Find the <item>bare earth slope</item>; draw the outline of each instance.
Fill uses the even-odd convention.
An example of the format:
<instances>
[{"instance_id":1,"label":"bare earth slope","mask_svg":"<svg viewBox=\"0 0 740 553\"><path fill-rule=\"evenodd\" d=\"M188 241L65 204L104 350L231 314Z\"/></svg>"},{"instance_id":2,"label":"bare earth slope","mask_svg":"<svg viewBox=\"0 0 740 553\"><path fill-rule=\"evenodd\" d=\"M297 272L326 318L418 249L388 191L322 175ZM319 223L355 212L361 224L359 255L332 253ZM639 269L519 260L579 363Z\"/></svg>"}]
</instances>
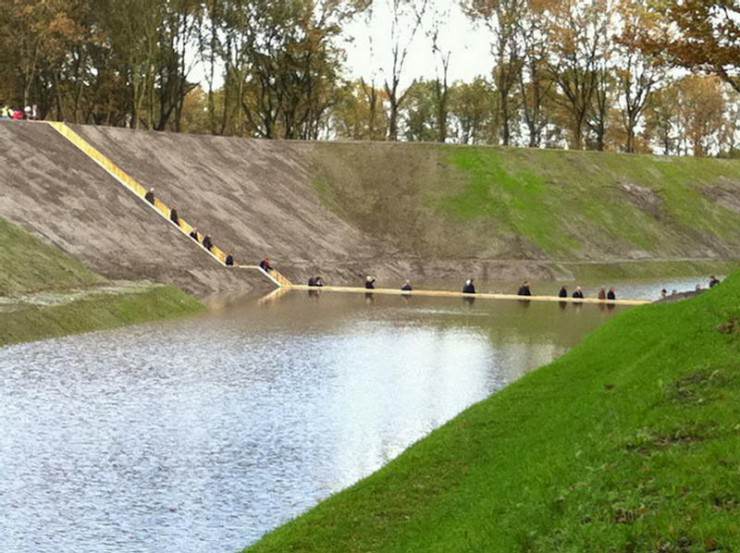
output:
<instances>
[{"instance_id":1,"label":"bare earth slope","mask_svg":"<svg viewBox=\"0 0 740 553\"><path fill-rule=\"evenodd\" d=\"M226 271L154 212L115 182L110 176L47 125L26 123L0 124L0 149L3 153L4 171L0 172L0 216L34 232L104 276L116 279L134 279L147 278L166 283L173 283L184 289L202 296L217 292L231 292L250 289L256 283L253 275Z\"/></svg>"},{"instance_id":2,"label":"bare earth slope","mask_svg":"<svg viewBox=\"0 0 740 553\"><path fill-rule=\"evenodd\" d=\"M361 260L375 257L377 251L366 236L322 205L314 187L309 144L138 131L107 127L75 126L74 130L144 185L155 188L155 193L201 231L210 234L216 243L235 256L237 262L254 264L267 255L275 259L288 277L301 278L313 271L338 269L349 276L362 267Z\"/></svg>"},{"instance_id":3,"label":"bare earth slope","mask_svg":"<svg viewBox=\"0 0 740 553\"><path fill-rule=\"evenodd\" d=\"M443 146L430 144L322 143L251 140L79 126L75 130L145 186L154 187L157 195L237 259L237 263L251 264L268 254L289 277L299 282L318 272L334 283L356 282L359 275L370 271L390 285L407 276L419 280L469 276L500 278L569 276L583 264L612 263L618 266L638 260L737 260L740 256L740 162L709 159L696 160L595 153ZM0 216L22 225L111 278L145 278L175 284L202 297L221 292L241 292L265 285L255 273L227 270L219 266L45 124L0 123L0 151L4 152L6 171L0 173Z\"/></svg>"}]
</instances>

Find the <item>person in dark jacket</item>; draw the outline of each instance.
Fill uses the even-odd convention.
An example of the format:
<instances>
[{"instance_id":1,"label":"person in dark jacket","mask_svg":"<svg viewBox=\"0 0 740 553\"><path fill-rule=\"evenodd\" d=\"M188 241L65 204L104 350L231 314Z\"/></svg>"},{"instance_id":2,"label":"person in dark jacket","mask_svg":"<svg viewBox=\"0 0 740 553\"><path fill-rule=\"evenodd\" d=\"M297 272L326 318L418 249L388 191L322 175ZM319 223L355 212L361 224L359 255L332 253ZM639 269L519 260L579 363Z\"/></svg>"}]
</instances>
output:
<instances>
[{"instance_id":1,"label":"person in dark jacket","mask_svg":"<svg viewBox=\"0 0 740 553\"><path fill-rule=\"evenodd\" d=\"M575 291L573 292L572 297L575 299L584 299L584 295L582 291L581 287L577 287Z\"/></svg>"},{"instance_id":2,"label":"person in dark jacket","mask_svg":"<svg viewBox=\"0 0 740 553\"><path fill-rule=\"evenodd\" d=\"M568 292L565 286L562 286L558 294L558 297L563 298L567 298L568 296Z\"/></svg>"},{"instance_id":3,"label":"person in dark jacket","mask_svg":"<svg viewBox=\"0 0 740 553\"><path fill-rule=\"evenodd\" d=\"M605 288L602 287L599 291L598 295L598 299L600 300L604 300L607 299L607 294Z\"/></svg>"},{"instance_id":4,"label":"person in dark jacket","mask_svg":"<svg viewBox=\"0 0 740 553\"><path fill-rule=\"evenodd\" d=\"M529 282L525 281L519 289L517 295L522 296L531 296L532 294Z\"/></svg>"},{"instance_id":5,"label":"person in dark jacket","mask_svg":"<svg viewBox=\"0 0 740 553\"><path fill-rule=\"evenodd\" d=\"M209 235L206 235L203 239L202 245L205 248L209 251L211 251L213 247L213 244L211 239Z\"/></svg>"},{"instance_id":6,"label":"person in dark jacket","mask_svg":"<svg viewBox=\"0 0 740 553\"><path fill-rule=\"evenodd\" d=\"M315 276L315 286L318 287L324 287L325 284L321 276L317 276L316 278Z\"/></svg>"},{"instance_id":7,"label":"person in dark jacket","mask_svg":"<svg viewBox=\"0 0 740 553\"><path fill-rule=\"evenodd\" d=\"M607 299L610 300L616 300L616 292L614 287L610 288L607 294Z\"/></svg>"},{"instance_id":8,"label":"person in dark jacket","mask_svg":"<svg viewBox=\"0 0 740 553\"><path fill-rule=\"evenodd\" d=\"M409 280L405 280L405 281L401 288L401 291L407 292L411 292L412 290L412 286Z\"/></svg>"},{"instance_id":9,"label":"person in dark jacket","mask_svg":"<svg viewBox=\"0 0 740 553\"><path fill-rule=\"evenodd\" d=\"M230 254L226 256L225 262L226 266L234 266L234 259L232 255Z\"/></svg>"},{"instance_id":10,"label":"person in dark jacket","mask_svg":"<svg viewBox=\"0 0 740 553\"><path fill-rule=\"evenodd\" d=\"M170 212L170 221L174 223L175 225L179 226L180 222L179 221L179 216L177 211L174 207Z\"/></svg>"},{"instance_id":11,"label":"person in dark jacket","mask_svg":"<svg viewBox=\"0 0 740 553\"><path fill-rule=\"evenodd\" d=\"M197 242L198 241L199 241L198 233L196 228L193 228L189 234L190 238L191 238Z\"/></svg>"},{"instance_id":12,"label":"person in dark jacket","mask_svg":"<svg viewBox=\"0 0 740 553\"><path fill-rule=\"evenodd\" d=\"M371 290L375 288L375 280L372 276L368 275L365 280L365 289Z\"/></svg>"},{"instance_id":13,"label":"person in dark jacket","mask_svg":"<svg viewBox=\"0 0 740 553\"><path fill-rule=\"evenodd\" d=\"M153 205L155 202L155 195L154 190L152 187L145 195L145 200L151 204Z\"/></svg>"},{"instance_id":14,"label":"person in dark jacket","mask_svg":"<svg viewBox=\"0 0 740 553\"><path fill-rule=\"evenodd\" d=\"M719 284L720 284L720 280L714 275L711 275L710 277L709 284L709 288L712 288Z\"/></svg>"},{"instance_id":15,"label":"person in dark jacket","mask_svg":"<svg viewBox=\"0 0 740 553\"><path fill-rule=\"evenodd\" d=\"M259 265L261 269L267 272L269 272L273 269L270 262L269 258L266 257L261 261Z\"/></svg>"},{"instance_id":16,"label":"person in dark jacket","mask_svg":"<svg viewBox=\"0 0 740 553\"><path fill-rule=\"evenodd\" d=\"M463 289L462 287L462 292L468 294L475 294L476 292L475 286L473 280L474 279L468 279L464 284Z\"/></svg>"}]
</instances>

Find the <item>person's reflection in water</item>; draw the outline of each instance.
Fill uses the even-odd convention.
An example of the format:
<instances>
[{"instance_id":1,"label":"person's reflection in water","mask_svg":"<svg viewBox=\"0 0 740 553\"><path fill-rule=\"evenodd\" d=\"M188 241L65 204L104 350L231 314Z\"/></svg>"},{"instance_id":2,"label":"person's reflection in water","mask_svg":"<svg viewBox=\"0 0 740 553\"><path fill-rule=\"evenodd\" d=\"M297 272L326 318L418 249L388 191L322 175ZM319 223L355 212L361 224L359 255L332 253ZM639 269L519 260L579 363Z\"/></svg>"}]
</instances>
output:
<instances>
[{"instance_id":1,"label":"person's reflection in water","mask_svg":"<svg viewBox=\"0 0 740 553\"><path fill-rule=\"evenodd\" d=\"M517 303L523 308L529 308L531 304L530 300L526 299L522 299L517 301Z\"/></svg>"},{"instance_id":2,"label":"person's reflection in water","mask_svg":"<svg viewBox=\"0 0 740 553\"><path fill-rule=\"evenodd\" d=\"M402 294L401 297L403 300L405 304L409 304L411 300L411 298L409 294Z\"/></svg>"},{"instance_id":3,"label":"person's reflection in water","mask_svg":"<svg viewBox=\"0 0 740 553\"><path fill-rule=\"evenodd\" d=\"M463 300L463 304L469 308L472 308L475 302L476 298L474 297L469 296L465 296L461 299Z\"/></svg>"},{"instance_id":4,"label":"person's reflection in water","mask_svg":"<svg viewBox=\"0 0 740 553\"><path fill-rule=\"evenodd\" d=\"M616 305L612 303L610 303L606 305L608 311L613 311L616 307Z\"/></svg>"},{"instance_id":5,"label":"person's reflection in water","mask_svg":"<svg viewBox=\"0 0 740 553\"><path fill-rule=\"evenodd\" d=\"M318 300L320 295L320 294L319 290L308 290L308 296L313 299Z\"/></svg>"},{"instance_id":6,"label":"person's reflection in water","mask_svg":"<svg viewBox=\"0 0 740 553\"><path fill-rule=\"evenodd\" d=\"M370 305L374 304L375 301L374 294L369 292L364 294L365 300L366 305Z\"/></svg>"},{"instance_id":7,"label":"person's reflection in water","mask_svg":"<svg viewBox=\"0 0 740 553\"><path fill-rule=\"evenodd\" d=\"M564 301L560 301L558 302L560 310L565 310L568 302Z\"/></svg>"}]
</instances>

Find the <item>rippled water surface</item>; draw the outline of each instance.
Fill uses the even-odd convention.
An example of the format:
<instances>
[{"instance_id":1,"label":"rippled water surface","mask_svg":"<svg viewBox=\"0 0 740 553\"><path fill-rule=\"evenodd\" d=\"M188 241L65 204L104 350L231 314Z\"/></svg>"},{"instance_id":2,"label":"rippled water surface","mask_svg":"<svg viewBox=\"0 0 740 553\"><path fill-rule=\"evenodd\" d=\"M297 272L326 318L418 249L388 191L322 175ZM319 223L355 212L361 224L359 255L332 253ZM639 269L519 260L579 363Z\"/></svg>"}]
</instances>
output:
<instances>
[{"instance_id":1,"label":"rippled water surface","mask_svg":"<svg viewBox=\"0 0 740 553\"><path fill-rule=\"evenodd\" d=\"M382 466L431 430L528 371L555 358L618 311L588 305L562 307L558 305L388 297L310 295L295 292L261 305L251 302L193 320L131 328L0 349L0 550L4 553L233 552L258 539L260 535Z\"/></svg>"}]
</instances>

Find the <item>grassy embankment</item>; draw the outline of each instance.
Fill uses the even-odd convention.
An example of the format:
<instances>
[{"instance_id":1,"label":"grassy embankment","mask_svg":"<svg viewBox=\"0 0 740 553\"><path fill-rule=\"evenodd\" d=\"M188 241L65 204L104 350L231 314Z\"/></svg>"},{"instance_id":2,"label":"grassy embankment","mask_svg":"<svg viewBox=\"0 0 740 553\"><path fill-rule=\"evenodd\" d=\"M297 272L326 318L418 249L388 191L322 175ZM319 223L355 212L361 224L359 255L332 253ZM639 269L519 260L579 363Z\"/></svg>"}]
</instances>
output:
<instances>
[{"instance_id":1,"label":"grassy embankment","mask_svg":"<svg viewBox=\"0 0 740 553\"><path fill-rule=\"evenodd\" d=\"M111 283L88 269L84 265L18 227L0 219L0 300L0 346L63 335L117 327L125 325L181 316L199 311L204 307L195 299L173 287L159 285L124 287L122 293L97 288ZM48 305L44 305L43 294L55 299ZM70 297L65 302L65 294Z\"/></svg>"},{"instance_id":2,"label":"grassy embankment","mask_svg":"<svg viewBox=\"0 0 740 553\"><path fill-rule=\"evenodd\" d=\"M672 552L740 550L740 272L711 291L685 303L649 305L626 312L603 326L561 359L530 374L490 398L474 406L415 445L378 472L265 537L249 552L340 552L575 551Z\"/></svg>"},{"instance_id":3,"label":"grassy embankment","mask_svg":"<svg viewBox=\"0 0 740 553\"><path fill-rule=\"evenodd\" d=\"M317 189L326 206L372 235L380 235L423 258L540 259L562 266L580 278L610 278L659 277L728 272L740 256L740 162L729 160L663 157L592 152L427 145L373 145L321 144L316 147ZM690 262L686 259L716 258L712 260Z\"/></svg>"}]
</instances>

